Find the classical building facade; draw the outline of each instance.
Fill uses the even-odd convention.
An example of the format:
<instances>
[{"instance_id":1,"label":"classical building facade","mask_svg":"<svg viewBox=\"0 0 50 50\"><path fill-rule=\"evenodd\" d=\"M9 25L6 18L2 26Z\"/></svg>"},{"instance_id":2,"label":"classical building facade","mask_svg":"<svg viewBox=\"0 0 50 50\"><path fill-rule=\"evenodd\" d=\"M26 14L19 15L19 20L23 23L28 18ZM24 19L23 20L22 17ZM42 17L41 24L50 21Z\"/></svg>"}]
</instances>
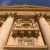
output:
<instances>
[{"instance_id":1,"label":"classical building facade","mask_svg":"<svg viewBox=\"0 0 50 50\"><path fill-rule=\"evenodd\" d=\"M17 5L13 6L0 6L0 50L18 50L22 49L21 50L25 49L34 50L32 49L37 50L50 50L50 37L49 39L50 35L50 7L42 7L38 6L26 5Z\"/></svg>"}]
</instances>

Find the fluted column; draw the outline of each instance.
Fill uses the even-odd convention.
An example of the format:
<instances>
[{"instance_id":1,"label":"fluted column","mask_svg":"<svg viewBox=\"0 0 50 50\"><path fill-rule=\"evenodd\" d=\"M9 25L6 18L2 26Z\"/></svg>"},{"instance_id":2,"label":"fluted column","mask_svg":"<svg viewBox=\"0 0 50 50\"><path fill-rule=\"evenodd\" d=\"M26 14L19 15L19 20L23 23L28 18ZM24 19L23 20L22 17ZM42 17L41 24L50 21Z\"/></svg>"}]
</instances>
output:
<instances>
[{"instance_id":1,"label":"fluted column","mask_svg":"<svg viewBox=\"0 0 50 50\"><path fill-rule=\"evenodd\" d=\"M4 50L3 49L6 44L6 42L10 33L10 32L14 19L13 17L9 16L6 21L5 21L0 29L0 50Z\"/></svg>"},{"instance_id":2,"label":"fluted column","mask_svg":"<svg viewBox=\"0 0 50 50\"><path fill-rule=\"evenodd\" d=\"M40 26L42 33L44 37L44 39L48 47L48 50L50 50L50 27L46 20L45 20L43 16L41 16L37 18L38 20L38 22Z\"/></svg>"}]
</instances>

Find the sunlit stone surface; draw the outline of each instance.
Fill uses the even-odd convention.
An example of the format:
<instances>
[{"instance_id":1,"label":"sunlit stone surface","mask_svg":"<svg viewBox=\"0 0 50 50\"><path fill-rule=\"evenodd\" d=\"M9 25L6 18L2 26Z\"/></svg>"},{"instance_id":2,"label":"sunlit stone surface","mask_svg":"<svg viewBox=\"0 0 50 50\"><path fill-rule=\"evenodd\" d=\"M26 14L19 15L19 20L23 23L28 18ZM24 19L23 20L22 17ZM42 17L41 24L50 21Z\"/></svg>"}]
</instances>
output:
<instances>
[{"instance_id":1,"label":"sunlit stone surface","mask_svg":"<svg viewBox=\"0 0 50 50\"><path fill-rule=\"evenodd\" d=\"M6 44L8 37L10 33L10 32L13 22L14 19L10 16L9 16L6 21L5 21L0 29L0 50L4 50L3 49Z\"/></svg>"},{"instance_id":2,"label":"sunlit stone surface","mask_svg":"<svg viewBox=\"0 0 50 50\"><path fill-rule=\"evenodd\" d=\"M46 7L47 8L43 7L28 5L16 5L18 6L14 5L16 6L6 6L2 7L1 5L0 10L0 28L1 32L0 36L1 34L0 39L1 39L0 42L1 46L0 44L0 49L2 50L4 46L4 49L7 50L24 50L22 49L27 50L47 50L48 46L47 48L47 43L45 41L45 39L44 41L45 37L47 41L46 34L45 36L43 36L41 35L47 33L43 31L47 31L45 29L42 31L40 30L41 26L43 30L43 25L42 25L43 23L46 27L47 23L46 25L44 19L42 21L42 18L39 19L37 18L38 20L37 22L36 18L37 17L39 17L37 16L36 15L37 12L38 16L40 12L41 14L45 16L43 16L48 22L48 19L50 24L50 8ZM40 26L38 25L41 24ZM10 13L10 17L9 15ZM14 16L14 20L13 18ZM44 37L44 39L42 38ZM39 24L38 22L39 21Z\"/></svg>"},{"instance_id":3,"label":"sunlit stone surface","mask_svg":"<svg viewBox=\"0 0 50 50\"><path fill-rule=\"evenodd\" d=\"M50 27L46 20L45 21L44 17L40 17L38 20L42 33L44 37L45 41L48 46L48 49L50 50L50 37L49 39L50 35Z\"/></svg>"}]
</instances>

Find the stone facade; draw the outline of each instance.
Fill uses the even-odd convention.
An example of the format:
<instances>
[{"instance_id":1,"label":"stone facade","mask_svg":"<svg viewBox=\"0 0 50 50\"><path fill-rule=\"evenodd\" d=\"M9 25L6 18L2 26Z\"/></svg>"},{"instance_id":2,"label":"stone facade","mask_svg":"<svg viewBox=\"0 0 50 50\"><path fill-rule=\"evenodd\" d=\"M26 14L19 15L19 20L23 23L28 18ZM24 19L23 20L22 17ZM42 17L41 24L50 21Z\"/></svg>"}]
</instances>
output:
<instances>
[{"instance_id":1,"label":"stone facade","mask_svg":"<svg viewBox=\"0 0 50 50\"><path fill-rule=\"evenodd\" d=\"M2 28L3 25L3 26L6 20L8 20L8 17L11 16L15 20L12 22L12 20L10 19L10 25L11 27L10 27L11 29L9 30L10 31L8 37L6 37L7 38L5 42L6 42L6 44L4 48L5 50L14 50L15 49L15 50L17 49L20 50L20 49L29 49L29 50L33 50L34 49L34 50L47 50L48 47L50 49L50 45L49 45L50 43L48 41L49 39L48 37L50 34L49 35L50 31L46 31L49 30L50 28L49 28L49 25L50 25L50 9L49 9L50 7L31 6L32 5L0 6L0 26L2 29L6 27L7 29L9 29L8 27L5 26L5 27ZM14 23L11 25L11 22ZM8 24L7 26L9 26ZM4 34L6 36L6 34ZM47 26L47 29L46 26ZM47 46L49 46L47 47ZM5 31L6 32L6 31ZM49 32L49 33L48 33ZM47 33L48 33L48 34ZM3 34L2 34L3 35ZM48 36L47 36L48 35ZM48 40L47 40L48 39ZM46 41L47 41L47 42ZM4 44L4 43L3 43Z\"/></svg>"}]
</instances>

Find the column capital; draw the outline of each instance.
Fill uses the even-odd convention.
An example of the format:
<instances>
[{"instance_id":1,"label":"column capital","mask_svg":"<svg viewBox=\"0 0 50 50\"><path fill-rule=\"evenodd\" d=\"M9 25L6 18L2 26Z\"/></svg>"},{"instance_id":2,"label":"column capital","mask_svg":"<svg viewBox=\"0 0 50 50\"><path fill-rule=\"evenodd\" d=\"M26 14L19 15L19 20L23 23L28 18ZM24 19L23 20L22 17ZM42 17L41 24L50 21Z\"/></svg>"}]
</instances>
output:
<instances>
[{"instance_id":1,"label":"column capital","mask_svg":"<svg viewBox=\"0 0 50 50\"><path fill-rule=\"evenodd\" d=\"M38 19L44 17L44 15L42 13L38 13L40 14L35 13L35 18Z\"/></svg>"}]
</instances>

